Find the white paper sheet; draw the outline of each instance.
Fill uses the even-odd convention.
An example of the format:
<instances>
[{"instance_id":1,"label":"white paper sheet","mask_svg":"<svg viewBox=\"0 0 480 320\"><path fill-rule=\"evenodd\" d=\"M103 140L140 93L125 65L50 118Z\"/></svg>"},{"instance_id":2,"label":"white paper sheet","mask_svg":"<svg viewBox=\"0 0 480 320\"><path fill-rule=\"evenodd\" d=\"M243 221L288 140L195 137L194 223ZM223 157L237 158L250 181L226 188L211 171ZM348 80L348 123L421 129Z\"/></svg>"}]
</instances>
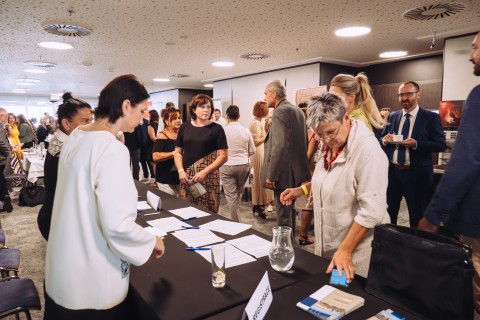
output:
<instances>
[{"instance_id":1,"label":"white paper sheet","mask_svg":"<svg viewBox=\"0 0 480 320\"><path fill-rule=\"evenodd\" d=\"M152 207L146 202L148 201L138 201L137 204L137 210L145 210L152 209Z\"/></svg>"},{"instance_id":2,"label":"white paper sheet","mask_svg":"<svg viewBox=\"0 0 480 320\"><path fill-rule=\"evenodd\" d=\"M208 229L212 231L220 232L225 234L232 235L236 235L252 227L252 225L248 224L240 223L232 221L228 221L218 219L202 225L200 225L200 227Z\"/></svg>"},{"instance_id":3,"label":"white paper sheet","mask_svg":"<svg viewBox=\"0 0 480 320\"><path fill-rule=\"evenodd\" d=\"M165 233L178 230L183 230L182 226L191 227L188 223L181 221L177 218L173 217L166 217L168 218L163 218L152 220L147 221L148 224L165 232Z\"/></svg>"},{"instance_id":4,"label":"white paper sheet","mask_svg":"<svg viewBox=\"0 0 480 320\"><path fill-rule=\"evenodd\" d=\"M249 254L254 256L255 258L259 258L264 256L268 256L270 247L271 247L271 242L259 237L255 235L251 235L243 237L236 239L229 240L226 242L233 245L239 249Z\"/></svg>"},{"instance_id":5,"label":"white paper sheet","mask_svg":"<svg viewBox=\"0 0 480 320\"><path fill-rule=\"evenodd\" d=\"M157 209L161 209L162 205L161 204L161 198L153 193L154 192L147 191L147 202L152 208Z\"/></svg>"},{"instance_id":6,"label":"white paper sheet","mask_svg":"<svg viewBox=\"0 0 480 320\"><path fill-rule=\"evenodd\" d=\"M168 234L159 228L149 226L144 228L145 230L152 234L163 238L164 237Z\"/></svg>"},{"instance_id":7,"label":"white paper sheet","mask_svg":"<svg viewBox=\"0 0 480 320\"><path fill-rule=\"evenodd\" d=\"M224 241L225 239L221 238L217 236L208 229L188 229L190 230L177 231L172 234L180 240L190 247L199 247L207 245Z\"/></svg>"},{"instance_id":8,"label":"white paper sheet","mask_svg":"<svg viewBox=\"0 0 480 320\"><path fill-rule=\"evenodd\" d=\"M225 246L225 267L228 268L256 261L256 259L232 246L231 244L226 243L221 245ZM199 254L209 262L211 263L211 253L208 249L208 251L198 250L200 251L195 251Z\"/></svg>"},{"instance_id":9,"label":"white paper sheet","mask_svg":"<svg viewBox=\"0 0 480 320\"><path fill-rule=\"evenodd\" d=\"M202 211L191 206L187 207L173 210L169 210L169 212L183 219L194 218L198 218L207 216L211 215L209 213Z\"/></svg>"}]
</instances>

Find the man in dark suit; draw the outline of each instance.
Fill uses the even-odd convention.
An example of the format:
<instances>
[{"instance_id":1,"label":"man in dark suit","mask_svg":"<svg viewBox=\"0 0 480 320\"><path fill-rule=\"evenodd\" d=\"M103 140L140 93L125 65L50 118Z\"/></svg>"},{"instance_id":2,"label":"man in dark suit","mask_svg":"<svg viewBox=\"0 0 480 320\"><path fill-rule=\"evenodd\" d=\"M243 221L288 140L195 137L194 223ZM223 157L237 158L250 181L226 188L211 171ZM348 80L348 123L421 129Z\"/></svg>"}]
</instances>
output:
<instances>
[{"instance_id":1,"label":"man in dark suit","mask_svg":"<svg viewBox=\"0 0 480 320\"><path fill-rule=\"evenodd\" d=\"M274 190L274 197L277 210L277 224L280 226L287 226L294 227L293 206L283 206L280 201L280 194L287 188L297 187L303 182L310 181L310 175L307 156L307 135L305 119L303 112L297 107L288 102L286 99L285 87L277 80L268 84L265 89L265 99L267 106L275 108L272 118L272 123L265 140L264 163L261 173L261 179L263 187Z\"/></svg>"},{"instance_id":2,"label":"man in dark suit","mask_svg":"<svg viewBox=\"0 0 480 320\"><path fill-rule=\"evenodd\" d=\"M433 183L433 168L432 153L445 151L446 145L445 138L439 115L433 112L418 107L418 100L421 95L418 83L409 80L400 86L398 92L399 101L403 109L392 113L388 117L388 124L384 129L380 138L382 144L390 162L389 171L389 182L387 190L387 197L388 211L392 223L396 224L402 196L405 196L408 208L411 227L416 227L428 203L427 195ZM393 135L403 135L401 142L393 142Z\"/></svg>"},{"instance_id":3,"label":"man in dark suit","mask_svg":"<svg viewBox=\"0 0 480 320\"><path fill-rule=\"evenodd\" d=\"M7 137L7 133L5 128L8 118L8 114L5 109L0 107L0 200L3 204L1 208L0 207L0 212L7 211L5 212L10 212L14 209L11 203L11 199L8 192L7 182L4 175L4 170L6 166L11 164L7 163L7 159L10 154L11 150L10 144Z\"/></svg>"}]
</instances>

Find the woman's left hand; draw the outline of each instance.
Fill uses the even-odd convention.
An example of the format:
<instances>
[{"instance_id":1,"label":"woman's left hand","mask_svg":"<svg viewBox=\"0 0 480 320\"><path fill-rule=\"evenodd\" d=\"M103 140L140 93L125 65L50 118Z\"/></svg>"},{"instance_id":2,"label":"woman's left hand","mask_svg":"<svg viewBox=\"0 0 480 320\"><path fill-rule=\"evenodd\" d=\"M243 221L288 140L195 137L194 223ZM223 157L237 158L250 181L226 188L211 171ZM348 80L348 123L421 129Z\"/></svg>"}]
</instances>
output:
<instances>
[{"instance_id":1,"label":"woman's left hand","mask_svg":"<svg viewBox=\"0 0 480 320\"><path fill-rule=\"evenodd\" d=\"M343 272L345 272L347 281L349 283L354 279L355 269L353 265L352 258L352 253L349 252L340 248L339 247L333 256L328 268L327 269L326 273L329 274L331 273L333 268L336 267L340 275Z\"/></svg>"},{"instance_id":2,"label":"woman's left hand","mask_svg":"<svg viewBox=\"0 0 480 320\"><path fill-rule=\"evenodd\" d=\"M201 170L193 176L191 180L192 182L193 183L198 182L202 183L206 178L207 174L205 171L206 170Z\"/></svg>"}]
</instances>

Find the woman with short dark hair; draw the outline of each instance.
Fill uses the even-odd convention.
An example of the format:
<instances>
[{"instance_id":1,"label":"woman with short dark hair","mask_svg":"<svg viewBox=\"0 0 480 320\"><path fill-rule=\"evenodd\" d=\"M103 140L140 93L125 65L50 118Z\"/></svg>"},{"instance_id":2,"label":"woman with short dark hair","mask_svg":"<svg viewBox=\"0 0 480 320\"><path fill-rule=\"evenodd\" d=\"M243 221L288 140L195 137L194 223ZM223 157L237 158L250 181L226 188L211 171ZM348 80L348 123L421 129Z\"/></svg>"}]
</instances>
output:
<instances>
[{"instance_id":1,"label":"woman with short dark hair","mask_svg":"<svg viewBox=\"0 0 480 320\"><path fill-rule=\"evenodd\" d=\"M214 111L213 102L209 96L202 94L198 94L193 98L189 107L191 121L183 123L178 133L176 142L174 159L179 173L180 185L180 189L179 196L207 209L217 213L219 208L219 194L220 190L219 173L219 169L228 159L228 147L224 130L221 126L211 121L212 115ZM189 186L198 183L202 184L206 190L206 193L195 198L190 191Z\"/></svg>"},{"instance_id":2,"label":"woman with short dark hair","mask_svg":"<svg viewBox=\"0 0 480 320\"><path fill-rule=\"evenodd\" d=\"M129 272L130 264L141 265L149 259L153 250L160 259L165 249L162 239L150 233L136 223L138 194L130 172L128 150L117 138L118 131L131 132L142 122L149 95L145 88L134 75L124 75L114 79L101 91L98 105L95 111L95 123L81 126L74 130L63 145L59 160L57 185L46 257L45 280L45 319L124 319L128 317L126 298L129 285Z\"/></svg>"}]
</instances>

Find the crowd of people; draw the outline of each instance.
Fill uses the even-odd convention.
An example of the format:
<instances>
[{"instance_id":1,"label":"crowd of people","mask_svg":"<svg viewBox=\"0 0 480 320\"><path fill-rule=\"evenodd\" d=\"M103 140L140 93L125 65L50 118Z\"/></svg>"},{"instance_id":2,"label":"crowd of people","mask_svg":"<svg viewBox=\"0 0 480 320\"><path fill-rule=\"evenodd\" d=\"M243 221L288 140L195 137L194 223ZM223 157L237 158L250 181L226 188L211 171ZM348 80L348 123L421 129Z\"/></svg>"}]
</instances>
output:
<instances>
[{"instance_id":1,"label":"crowd of people","mask_svg":"<svg viewBox=\"0 0 480 320\"><path fill-rule=\"evenodd\" d=\"M253 119L247 128L239 124L240 110L235 104L228 107L223 118L220 110L214 108L212 98L203 94L196 95L188 106L190 121L182 122L182 112L170 104L159 113L149 110L149 121L144 119L149 95L144 86L133 74L116 77L100 92L98 107L93 110L88 103L65 94L58 109L56 126L44 118L36 131L24 116L16 116L0 107L0 197L5 211L12 211L3 173L9 154L13 152L21 159L21 149L31 147L36 139L50 138L45 164L45 182L47 196L38 216L38 224L43 236L48 240L45 281L45 319L78 318L121 318L124 311L130 263L138 265L147 261L154 250L158 259L166 252L162 239L149 233L135 223L137 194L133 179L139 179L139 163L143 163L144 177L155 177L155 186L162 191L182 198L215 213L219 212L219 197L222 185L232 221L242 221L239 205L245 184L250 179L253 215L262 219L275 210L277 225L295 228L296 210L302 210L302 224L298 241L300 245L315 244L315 253L331 260L327 273L336 267L350 283L356 274L367 277L374 226L387 223L396 223L400 200L406 198L411 227L434 232L442 225L452 227L473 250L475 270L474 289L475 308L480 311L479 245L480 216L475 213L479 206L479 167L478 155L479 85L468 97L455 148L443 179L429 204L428 194L433 182L432 153L445 150L445 139L438 114L420 107L421 88L415 81L406 81L397 88L400 110L382 115L377 107L366 74L355 75L339 74L332 79L328 92L311 98L307 105L296 106L288 102L284 85L279 81L268 82L264 91L265 99L252 105ZM471 57L475 75L480 76L480 38L476 36ZM312 218L314 222L314 239L309 239L308 230ZM274 110L269 118L269 108Z\"/></svg>"}]
</instances>

